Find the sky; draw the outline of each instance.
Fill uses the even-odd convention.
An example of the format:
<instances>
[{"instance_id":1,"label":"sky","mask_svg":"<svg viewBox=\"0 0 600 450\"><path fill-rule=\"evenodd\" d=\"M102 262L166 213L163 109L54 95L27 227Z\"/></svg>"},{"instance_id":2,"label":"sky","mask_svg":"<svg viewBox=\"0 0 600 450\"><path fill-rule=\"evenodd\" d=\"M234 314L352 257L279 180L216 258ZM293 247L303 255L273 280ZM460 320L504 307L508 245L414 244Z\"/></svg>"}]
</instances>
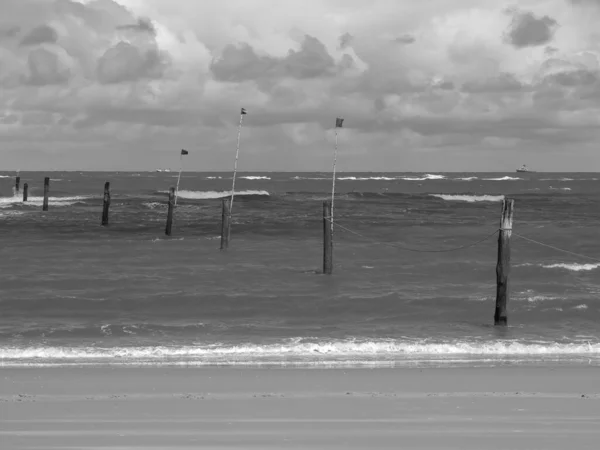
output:
<instances>
[{"instance_id":1,"label":"sky","mask_svg":"<svg viewBox=\"0 0 600 450\"><path fill-rule=\"evenodd\" d=\"M244 171L330 171L335 143L335 118L344 117L343 127L338 130L338 171L512 171L523 163L538 171L600 171L600 0L331 0L0 0L0 170L152 170L156 168L179 169L181 148L190 151L183 159L184 171L232 170L242 106L247 110L241 131L239 170Z\"/></svg>"}]
</instances>

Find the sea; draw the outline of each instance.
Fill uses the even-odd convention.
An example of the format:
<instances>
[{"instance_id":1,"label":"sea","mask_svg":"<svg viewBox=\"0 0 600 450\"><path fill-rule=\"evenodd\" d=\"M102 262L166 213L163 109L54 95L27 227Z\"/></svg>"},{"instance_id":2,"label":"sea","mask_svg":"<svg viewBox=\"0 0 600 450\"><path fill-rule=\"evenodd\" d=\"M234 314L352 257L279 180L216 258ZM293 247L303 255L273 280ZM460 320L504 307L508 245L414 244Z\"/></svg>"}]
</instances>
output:
<instances>
[{"instance_id":1,"label":"sea","mask_svg":"<svg viewBox=\"0 0 600 450\"><path fill-rule=\"evenodd\" d=\"M232 173L181 173L171 237L165 235L169 187L176 187L178 172L20 172L20 192L15 192L15 172L0 172L0 366L109 366L426 367L537 364L600 364L600 173L337 173L334 203L334 266L332 275L323 275L323 201L331 199L332 173L237 173L229 250L220 251L222 199L231 196ZM498 232L503 198L514 198L514 209L507 327L494 326ZM104 182L111 184L110 225L101 227ZM42 211L43 179L50 176L49 211ZM23 184L28 183L29 201L22 200Z\"/></svg>"}]
</instances>

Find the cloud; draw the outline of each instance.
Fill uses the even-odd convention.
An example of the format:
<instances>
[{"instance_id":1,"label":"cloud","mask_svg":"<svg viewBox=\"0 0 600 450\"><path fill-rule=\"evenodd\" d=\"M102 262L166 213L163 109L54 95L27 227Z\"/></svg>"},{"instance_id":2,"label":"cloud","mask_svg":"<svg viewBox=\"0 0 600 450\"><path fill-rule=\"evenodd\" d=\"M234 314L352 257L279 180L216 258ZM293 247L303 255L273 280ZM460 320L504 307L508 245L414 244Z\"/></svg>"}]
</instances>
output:
<instances>
[{"instance_id":1,"label":"cloud","mask_svg":"<svg viewBox=\"0 0 600 450\"><path fill-rule=\"evenodd\" d=\"M24 36L20 42L20 45L25 46L34 46L45 43L55 43L58 39L58 35L56 31L51 27L47 25L42 25L33 29L27 34Z\"/></svg>"},{"instance_id":2,"label":"cloud","mask_svg":"<svg viewBox=\"0 0 600 450\"><path fill-rule=\"evenodd\" d=\"M395 38L394 41L395 42L403 44L410 44L415 42L416 38L413 36L409 34L405 34L401 36Z\"/></svg>"},{"instance_id":3,"label":"cloud","mask_svg":"<svg viewBox=\"0 0 600 450\"><path fill-rule=\"evenodd\" d=\"M70 70L63 55L63 57L57 53L47 49L39 48L30 52L27 61L28 73L24 78L25 83L40 86L62 84L66 83L70 77Z\"/></svg>"},{"instance_id":4,"label":"cloud","mask_svg":"<svg viewBox=\"0 0 600 450\"><path fill-rule=\"evenodd\" d=\"M117 29L124 30L130 30L149 33L153 36L157 35L156 34L156 30L154 26L150 20L146 18L140 18L136 24L121 25L117 27Z\"/></svg>"},{"instance_id":5,"label":"cloud","mask_svg":"<svg viewBox=\"0 0 600 450\"><path fill-rule=\"evenodd\" d=\"M549 169L600 169L595 144L600 138L600 40L596 30L600 12L590 1L528 0L526 10L505 11L506 4L476 0L412 2L377 0L366 11L362 0L325 0L309 3L299 0L229 0L225 2L192 2L185 0L1 0L0 11L0 154L6 166L46 168L49 163L63 168L124 169L168 167L173 163L173 148L190 148L189 169L229 169L235 149L240 106L249 109L244 122L242 170L329 170L330 154L322 150L333 143L332 129L336 115L346 117L339 143L344 152L339 165L345 170L512 170L518 159L538 160Z\"/></svg>"},{"instance_id":6,"label":"cloud","mask_svg":"<svg viewBox=\"0 0 600 450\"><path fill-rule=\"evenodd\" d=\"M218 80L235 82L236 81L255 80L263 78L280 78L289 77L299 79L313 78L321 76L329 76L334 74L335 63L322 42L311 36L306 35L299 50L290 49L285 57L281 58L267 56L259 56L250 45L246 44L239 46L229 45L225 48L221 57L213 62L211 70Z\"/></svg>"},{"instance_id":7,"label":"cloud","mask_svg":"<svg viewBox=\"0 0 600 450\"><path fill-rule=\"evenodd\" d=\"M558 24L554 19L546 15L542 17L536 17L532 12L526 11L512 11L513 18L506 35L508 42L516 48L520 48L538 46L545 44L551 41L555 30Z\"/></svg>"},{"instance_id":8,"label":"cloud","mask_svg":"<svg viewBox=\"0 0 600 450\"><path fill-rule=\"evenodd\" d=\"M152 48L147 50L141 49L129 43L121 41L115 46L110 48L102 55L98 61L97 72L98 80L104 84L117 83L137 80L146 78L148 79L159 78L163 75L165 68L168 64L166 57L160 53L158 49Z\"/></svg>"}]
</instances>

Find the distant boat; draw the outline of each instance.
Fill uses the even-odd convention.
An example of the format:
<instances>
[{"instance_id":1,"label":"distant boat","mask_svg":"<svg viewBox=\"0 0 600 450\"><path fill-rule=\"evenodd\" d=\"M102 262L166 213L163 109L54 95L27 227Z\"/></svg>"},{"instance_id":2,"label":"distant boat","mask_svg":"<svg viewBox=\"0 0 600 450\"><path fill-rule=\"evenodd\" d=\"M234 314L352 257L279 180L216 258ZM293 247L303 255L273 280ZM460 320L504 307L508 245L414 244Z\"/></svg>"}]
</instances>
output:
<instances>
[{"instance_id":1,"label":"distant boat","mask_svg":"<svg viewBox=\"0 0 600 450\"><path fill-rule=\"evenodd\" d=\"M516 172L527 173L535 173L535 171L528 169L526 165L524 165L517 169L516 168Z\"/></svg>"}]
</instances>

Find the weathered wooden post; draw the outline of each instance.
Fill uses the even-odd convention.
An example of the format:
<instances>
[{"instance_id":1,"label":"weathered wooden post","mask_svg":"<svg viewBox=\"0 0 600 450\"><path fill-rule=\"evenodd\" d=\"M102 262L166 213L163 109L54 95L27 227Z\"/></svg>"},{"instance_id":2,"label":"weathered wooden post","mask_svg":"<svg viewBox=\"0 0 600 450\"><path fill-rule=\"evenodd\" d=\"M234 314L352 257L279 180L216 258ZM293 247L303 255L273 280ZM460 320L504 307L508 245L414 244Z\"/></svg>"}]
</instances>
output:
<instances>
[{"instance_id":1,"label":"weathered wooden post","mask_svg":"<svg viewBox=\"0 0 600 450\"><path fill-rule=\"evenodd\" d=\"M169 191L168 210L167 220L165 233L167 236L171 236L172 229L173 215L174 206L175 200L175 188L171 187Z\"/></svg>"},{"instance_id":2,"label":"weathered wooden post","mask_svg":"<svg viewBox=\"0 0 600 450\"><path fill-rule=\"evenodd\" d=\"M323 261L323 273L328 275L332 274L333 266L333 232L331 224L331 200L323 201L323 230L324 234Z\"/></svg>"},{"instance_id":3,"label":"weathered wooden post","mask_svg":"<svg viewBox=\"0 0 600 450\"><path fill-rule=\"evenodd\" d=\"M43 211L48 211L48 205L49 187L50 177L45 177L44 180L44 190L43 207Z\"/></svg>"},{"instance_id":4,"label":"weathered wooden post","mask_svg":"<svg viewBox=\"0 0 600 450\"><path fill-rule=\"evenodd\" d=\"M222 215L221 238L221 242L220 249L225 250L228 248L230 235L230 227L231 213L230 202L226 199L222 199Z\"/></svg>"},{"instance_id":5,"label":"weathered wooden post","mask_svg":"<svg viewBox=\"0 0 600 450\"><path fill-rule=\"evenodd\" d=\"M507 305L509 298L509 285L510 263L511 250L510 247L510 240L512 232L514 199L504 199L502 205L502 211L498 241L498 252L496 272L497 278L497 284L496 303L494 319L494 324L498 326L507 326Z\"/></svg>"},{"instance_id":6,"label":"weathered wooden post","mask_svg":"<svg viewBox=\"0 0 600 450\"><path fill-rule=\"evenodd\" d=\"M15 195L17 195L20 191L20 176L16 176L15 185Z\"/></svg>"},{"instance_id":7,"label":"weathered wooden post","mask_svg":"<svg viewBox=\"0 0 600 450\"><path fill-rule=\"evenodd\" d=\"M24 183L23 188L23 202L26 202L28 199L28 183Z\"/></svg>"},{"instance_id":8,"label":"weathered wooden post","mask_svg":"<svg viewBox=\"0 0 600 450\"><path fill-rule=\"evenodd\" d=\"M102 226L107 226L109 221L109 209L111 197L110 194L110 182L105 182L104 191L103 207L102 218L102 223L101 221Z\"/></svg>"}]
</instances>

